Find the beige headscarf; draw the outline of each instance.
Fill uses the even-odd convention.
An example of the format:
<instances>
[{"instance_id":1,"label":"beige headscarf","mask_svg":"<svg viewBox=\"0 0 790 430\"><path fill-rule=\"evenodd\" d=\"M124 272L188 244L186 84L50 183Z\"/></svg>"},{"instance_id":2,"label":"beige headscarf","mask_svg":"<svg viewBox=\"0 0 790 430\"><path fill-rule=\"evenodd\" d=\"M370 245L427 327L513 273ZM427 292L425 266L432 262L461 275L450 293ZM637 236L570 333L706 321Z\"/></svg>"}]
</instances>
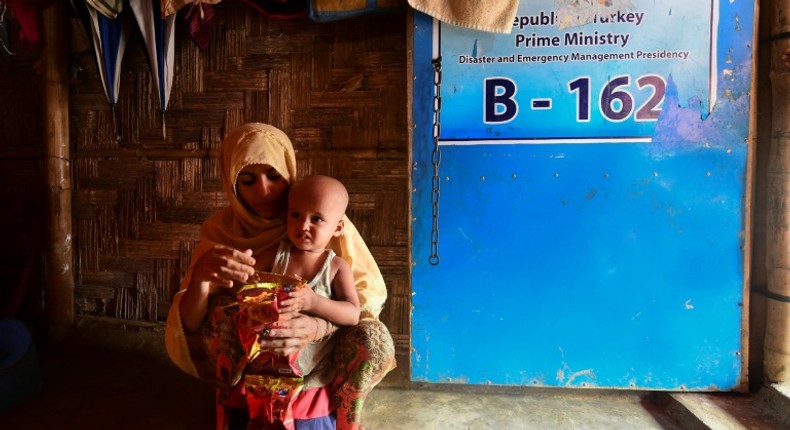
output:
<instances>
[{"instance_id":1,"label":"beige headscarf","mask_svg":"<svg viewBox=\"0 0 790 430\"><path fill-rule=\"evenodd\" d=\"M285 215L269 221L249 212L236 196L235 185L239 173L243 167L252 164L266 164L272 166L290 183L296 180L296 167L295 154L291 141L284 132L270 125L259 123L246 123L232 130L223 141L219 158L224 188L229 200L229 206L215 213L204 222L200 230L200 241L192 253L192 264L181 283L181 290L174 296L168 316L166 331L166 345L172 361L187 373L198 376L189 352L179 310L180 301L184 291L189 284L195 262L215 244L222 244L241 250L252 249L254 258L270 247L277 246L286 236ZM344 234L332 240L330 247L351 265L356 287L359 294L361 318L377 318L386 299L387 291L380 271L367 246L354 225L344 216L345 225Z\"/></svg>"},{"instance_id":2,"label":"beige headscarf","mask_svg":"<svg viewBox=\"0 0 790 430\"><path fill-rule=\"evenodd\" d=\"M224 188L229 201L229 206L216 213L205 221L201 227L200 241L193 255L193 262L217 243L233 247L240 250L252 249L256 258L265 250L278 244L285 236L285 216L268 220L254 214L247 210L236 195L236 182L240 171L246 166L253 164L267 164L276 169L290 185L296 177L296 166L295 155L291 141L282 131L270 125L258 123L248 123L235 128L226 136L221 147L219 160Z\"/></svg>"}]
</instances>

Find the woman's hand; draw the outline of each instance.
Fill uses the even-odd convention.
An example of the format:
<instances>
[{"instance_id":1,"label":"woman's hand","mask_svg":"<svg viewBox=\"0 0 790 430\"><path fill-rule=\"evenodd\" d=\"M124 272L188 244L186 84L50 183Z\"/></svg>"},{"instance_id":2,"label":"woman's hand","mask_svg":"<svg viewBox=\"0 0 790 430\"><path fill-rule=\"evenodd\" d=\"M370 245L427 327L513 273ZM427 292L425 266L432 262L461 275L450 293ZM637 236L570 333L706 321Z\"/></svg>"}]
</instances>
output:
<instances>
[{"instance_id":1,"label":"woman's hand","mask_svg":"<svg viewBox=\"0 0 790 430\"><path fill-rule=\"evenodd\" d=\"M243 283L247 281L255 272L254 266L256 261L252 256L252 250L241 251L224 245L215 244L211 249L200 257L194 267L192 275L192 284L203 282L208 282L212 285L216 285L229 288L233 286L233 282L236 281Z\"/></svg>"},{"instance_id":2,"label":"woman's hand","mask_svg":"<svg viewBox=\"0 0 790 430\"><path fill-rule=\"evenodd\" d=\"M234 281L245 282L256 270L252 267L255 263L251 250L240 251L227 246L216 244L198 259L193 268L190 281L179 305L179 309L185 330L189 333L197 331L206 315L208 310L208 298L212 285L228 288L232 287Z\"/></svg>"},{"instance_id":3,"label":"woman's hand","mask_svg":"<svg viewBox=\"0 0 790 430\"><path fill-rule=\"evenodd\" d=\"M286 321L278 322L278 327L270 329L266 337L260 339L259 343L263 349L279 355L287 355L300 351L309 343L316 339L319 325L319 321L314 317L302 314L299 314Z\"/></svg>"}]
</instances>

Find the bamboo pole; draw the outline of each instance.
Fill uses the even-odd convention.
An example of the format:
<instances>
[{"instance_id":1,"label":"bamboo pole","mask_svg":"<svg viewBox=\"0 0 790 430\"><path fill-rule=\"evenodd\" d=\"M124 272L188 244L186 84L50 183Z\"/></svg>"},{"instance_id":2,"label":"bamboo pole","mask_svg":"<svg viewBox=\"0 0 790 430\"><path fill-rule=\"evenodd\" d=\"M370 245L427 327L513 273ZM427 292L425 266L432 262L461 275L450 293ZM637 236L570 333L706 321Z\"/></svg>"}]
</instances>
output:
<instances>
[{"instance_id":1,"label":"bamboo pole","mask_svg":"<svg viewBox=\"0 0 790 430\"><path fill-rule=\"evenodd\" d=\"M771 45L771 81L773 90L772 117L772 126L773 130L767 170L767 184L766 263L768 283L766 326L766 332L764 346L764 374L766 383L788 382L790 374L790 302L786 301L790 298L790 68L784 65L781 58L782 53L790 46L790 39L781 38L773 41ZM772 33L774 36L790 31L790 0L774 0Z\"/></svg>"},{"instance_id":2,"label":"bamboo pole","mask_svg":"<svg viewBox=\"0 0 790 430\"><path fill-rule=\"evenodd\" d=\"M753 263L753 258L755 247L755 235L754 214L756 209L755 200L756 169L757 163L757 117L759 81L758 74L758 61L759 51L755 49L752 56L752 74L750 90L751 95L749 113L747 170L745 182L744 231L745 242L743 248L743 279L741 332L741 370L738 391L747 392L750 387L751 342L752 338L750 321L752 320L752 299L750 295L754 272ZM755 0L755 13L752 24L755 31L752 37L752 46L758 46L759 37L758 30L760 12L759 1Z\"/></svg>"},{"instance_id":3,"label":"bamboo pole","mask_svg":"<svg viewBox=\"0 0 790 430\"><path fill-rule=\"evenodd\" d=\"M772 33L773 19L773 7L772 0L759 0L759 11L756 15L758 29L755 54L758 58L758 64L755 71L758 83L756 91L757 105L753 111L753 123L756 127L757 139L754 143L755 157L755 165L752 190L753 196L752 227L752 260L750 282L748 331L749 335L749 376L750 390L757 390L762 386L764 377L764 345L766 326L766 317L767 299L763 292L767 287L766 242L767 165L772 135L772 96L769 76L771 68L771 42L759 42Z\"/></svg>"},{"instance_id":4,"label":"bamboo pole","mask_svg":"<svg viewBox=\"0 0 790 430\"><path fill-rule=\"evenodd\" d=\"M72 247L71 192L69 140L69 117L68 54L68 38L67 13L64 2L54 2L43 11L44 43L43 51L44 73L44 95L46 158L49 196L48 207L48 240L46 252L45 295L45 309L50 326L59 326L72 325L74 321L74 283L72 273Z\"/></svg>"}]
</instances>

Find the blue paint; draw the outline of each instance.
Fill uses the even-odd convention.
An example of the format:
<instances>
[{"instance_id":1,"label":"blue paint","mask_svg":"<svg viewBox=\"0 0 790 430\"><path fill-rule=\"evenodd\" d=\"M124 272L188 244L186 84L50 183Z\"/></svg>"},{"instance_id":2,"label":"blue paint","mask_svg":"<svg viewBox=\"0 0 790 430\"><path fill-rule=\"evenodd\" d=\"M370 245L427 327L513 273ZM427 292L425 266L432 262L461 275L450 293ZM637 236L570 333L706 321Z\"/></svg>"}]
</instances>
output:
<instances>
[{"instance_id":1,"label":"blue paint","mask_svg":"<svg viewBox=\"0 0 790 430\"><path fill-rule=\"evenodd\" d=\"M411 377L419 382L716 391L737 389L743 379L742 310L747 144L751 82L751 39L753 4L723 2L720 6L718 97L710 116L704 103L693 97L683 100L675 79L668 80L667 95L650 142L446 145L442 145L439 265L428 265L431 225L431 177L433 71L430 64L431 21L424 15L415 15L413 216L413 291ZM734 28L736 14L742 25Z\"/></svg>"},{"instance_id":2,"label":"blue paint","mask_svg":"<svg viewBox=\"0 0 790 430\"><path fill-rule=\"evenodd\" d=\"M423 247L415 247L413 348L432 352L429 360L412 360L414 379L441 382L461 379L468 383L531 384L537 379L541 385L565 385L574 371L592 368L596 378L582 377L572 382L609 387L678 388L732 387L736 383L740 357L740 290L742 273L739 235L722 236L721 231L738 231L743 208L740 196L721 192L723 188L739 189L744 166L733 153L697 151L657 162L641 162L644 145L456 146L443 149L442 201L456 203L451 209L445 204L440 219L441 265L429 267ZM729 373L723 380L710 381L710 356L716 357ZM415 243L428 239L421 234L431 229L424 218L415 224ZM490 352L483 346L493 340L504 349ZM692 369L665 369L685 360ZM566 365L565 379L554 375ZM628 164L612 165L615 159L629 160ZM735 334L719 340L719 332Z\"/></svg>"}]
</instances>

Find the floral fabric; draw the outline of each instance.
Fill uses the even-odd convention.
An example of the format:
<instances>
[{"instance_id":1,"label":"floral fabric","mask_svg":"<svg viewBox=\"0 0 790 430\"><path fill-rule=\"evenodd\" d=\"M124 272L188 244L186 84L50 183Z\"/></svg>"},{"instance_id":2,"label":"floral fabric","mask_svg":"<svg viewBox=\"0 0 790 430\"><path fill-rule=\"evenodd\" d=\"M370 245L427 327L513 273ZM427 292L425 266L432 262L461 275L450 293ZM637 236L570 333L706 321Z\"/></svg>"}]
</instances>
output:
<instances>
[{"instance_id":1,"label":"floral fabric","mask_svg":"<svg viewBox=\"0 0 790 430\"><path fill-rule=\"evenodd\" d=\"M323 388L329 391L329 397L322 398L308 391L299 393L292 404L297 427L311 425L310 419L321 419L325 411L334 411L337 430L355 430L360 428L364 400L370 392L396 364L392 337L384 324L375 319L363 319L357 326L340 328L332 338L335 343L334 352L325 359L331 360L337 373L330 384ZM231 429L230 410L247 409L243 380L239 374L244 358L244 351L236 335L236 315L239 307L233 306L235 299L230 295L216 295L209 301L210 316L203 325L201 333L202 347L198 348L202 353L195 355L197 368L207 370L214 364L217 390L217 430ZM310 375L306 375L304 379L309 380Z\"/></svg>"}]
</instances>

